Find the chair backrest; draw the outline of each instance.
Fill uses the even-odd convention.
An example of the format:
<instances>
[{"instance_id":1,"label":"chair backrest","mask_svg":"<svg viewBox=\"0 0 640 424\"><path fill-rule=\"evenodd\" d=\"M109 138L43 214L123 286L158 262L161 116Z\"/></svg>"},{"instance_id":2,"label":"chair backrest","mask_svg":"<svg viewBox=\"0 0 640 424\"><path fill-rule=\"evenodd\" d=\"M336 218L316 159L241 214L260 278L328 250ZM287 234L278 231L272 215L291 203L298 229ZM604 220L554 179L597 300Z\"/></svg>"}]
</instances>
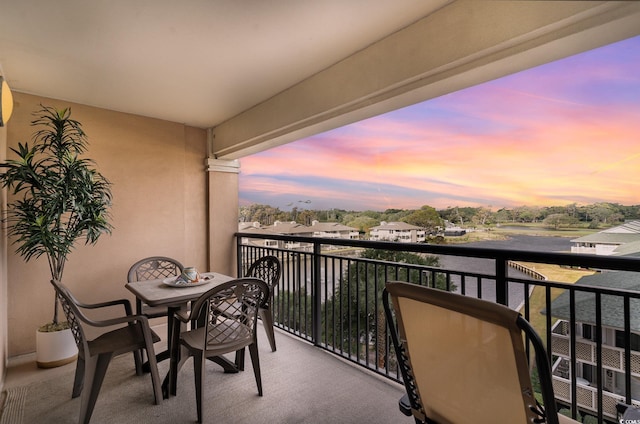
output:
<instances>
[{"instance_id":1,"label":"chair backrest","mask_svg":"<svg viewBox=\"0 0 640 424\"><path fill-rule=\"evenodd\" d=\"M547 422L556 424L558 420L553 394L549 364L540 338L519 313L502 305L439 290L401 282L391 282L386 285L383 302L400 369L402 373L414 416L423 421L427 418L437 423L532 423L544 413L537 404L532 387L523 337L523 329L534 347L539 370L547 418Z\"/></svg>"},{"instance_id":2,"label":"chair backrest","mask_svg":"<svg viewBox=\"0 0 640 424\"><path fill-rule=\"evenodd\" d=\"M192 315L205 320L204 325L208 326L205 332L205 346L211 346L248 345L254 341L256 337L255 332L258 308L263 306L269 296L269 287L264 281L256 278L239 278L216 286L203 294L192 306Z\"/></svg>"},{"instance_id":3,"label":"chair backrest","mask_svg":"<svg viewBox=\"0 0 640 424\"><path fill-rule=\"evenodd\" d=\"M142 259L133 264L128 271L128 282L151 280L170 277L179 275L183 270L183 265L178 261L169 257L157 256L153 256Z\"/></svg>"},{"instance_id":4,"label":"chair backrest","mask_svg":"<svg viewBox=\"0 0 640 424\"><path fill-rule=\"evenodd\" d=\"M55 280L51 280L51 284L55 287L56 297L62 308L76 342L79 352L83 355L88 352L88 342L83 328L80 322L80 320L87 320L77 306L80 302L75 298L66 286Z\"/></svg>"},{"instance_id":5,"label":"chair backrest","mask_svg":"<svg viewBox=\"0 0 640 424\"><path fill-rule=\"evenodd\" d=\"M260 258L253 262L246 274L246 277L251 277L260 279L266 282L273 291L273 286L276 286L280 278L281 272L281 265L279 260L276 256L268 255Z\"/></svg>"}]
</instances>

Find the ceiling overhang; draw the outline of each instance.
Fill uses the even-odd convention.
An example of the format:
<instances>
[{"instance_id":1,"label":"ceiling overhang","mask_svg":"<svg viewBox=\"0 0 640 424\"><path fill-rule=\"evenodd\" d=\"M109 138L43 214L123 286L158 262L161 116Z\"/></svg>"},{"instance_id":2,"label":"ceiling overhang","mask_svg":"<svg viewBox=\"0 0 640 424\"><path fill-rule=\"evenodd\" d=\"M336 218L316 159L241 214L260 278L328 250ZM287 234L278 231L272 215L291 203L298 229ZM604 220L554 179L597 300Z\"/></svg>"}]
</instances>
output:
<instances>
[{"instance_id":1,"label":"ceiling overhang","mask_svg":"<svg viewBox=\"0 0 640 424\"><path fill-rule=\"evenodd\" d=\"M213 128L210 134L210 156L221 159L234 159L280 145L500 77L640 34L640 2L611 2L467 1L453 3L284 91L264 102Z\"/></svg>"}]
</instances>

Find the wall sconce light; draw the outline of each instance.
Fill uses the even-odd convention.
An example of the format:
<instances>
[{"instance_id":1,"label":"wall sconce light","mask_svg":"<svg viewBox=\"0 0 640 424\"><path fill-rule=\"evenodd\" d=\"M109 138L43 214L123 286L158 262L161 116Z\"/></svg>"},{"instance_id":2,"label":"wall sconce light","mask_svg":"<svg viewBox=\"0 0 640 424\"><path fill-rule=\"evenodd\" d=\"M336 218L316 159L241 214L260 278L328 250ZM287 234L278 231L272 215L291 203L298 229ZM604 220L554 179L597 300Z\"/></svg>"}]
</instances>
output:
<instances>
[{"instance_id":1,"label":"wall sconce light","mask_svg":"<svg viewBox=\"0 0 640 424\"><path fill-rule=\"evenodd\" d=\"M10 117L12 113L13 109L13 99L11 91L5 79L0 75L0 127L3 127Z\"/></svg>"}]
</instances>

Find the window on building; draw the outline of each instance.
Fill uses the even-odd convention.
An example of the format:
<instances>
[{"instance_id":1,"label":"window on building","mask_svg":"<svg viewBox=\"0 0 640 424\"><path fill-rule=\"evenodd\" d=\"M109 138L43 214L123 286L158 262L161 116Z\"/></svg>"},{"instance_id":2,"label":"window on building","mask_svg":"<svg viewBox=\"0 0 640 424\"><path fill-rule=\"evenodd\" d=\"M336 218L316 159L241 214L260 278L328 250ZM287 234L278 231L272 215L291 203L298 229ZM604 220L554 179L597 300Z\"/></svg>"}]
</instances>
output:
<instances>
[{"instance_id":1,"label":"window on building","mask_svg":"<svg viewBox=\"0 0 640 424\"><path fill-rule=\"evenodd\" d=\"M582 336L584 339L593 340L595 333L596 332L592 331L592 326L588 324L582 324Z\"/></svg>"},{"instance_id":2,"label":"window on building","mask_svg":"<svg viewBox=\"0 0 640 424\"><path fill-rule=\"evenodd\" d=\"M630 349L634 351L640 351L640 336L634 333L630 333ZM625 335L624 331L616 330L616 339L615 343L616 347L625 349Z\"/></svg>"}]
</instances>

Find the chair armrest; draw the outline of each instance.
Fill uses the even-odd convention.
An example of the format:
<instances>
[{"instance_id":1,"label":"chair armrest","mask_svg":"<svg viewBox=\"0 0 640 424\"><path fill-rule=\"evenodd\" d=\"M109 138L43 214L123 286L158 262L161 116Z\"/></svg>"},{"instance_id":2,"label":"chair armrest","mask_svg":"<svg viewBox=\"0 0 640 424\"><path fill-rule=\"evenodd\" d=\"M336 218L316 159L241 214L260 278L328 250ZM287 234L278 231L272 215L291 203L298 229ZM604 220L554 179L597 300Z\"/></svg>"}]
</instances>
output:
<instances>
[{"instance_id":1,"label":"chair armrest","mask_svg":"<svg viewBox=\"0 0 640 424\"><path fill-rule=\"evenodd\" d=\"M149 327L148 318L143 315L128 315L123 317L114 318L106 320L94 320L90 319L85 316L78 317L83 321L92 326L97 327L107 327L125 323L132 323L138 321L142 322L143 326Z\"/></svg>"},{"instance_id":2,"label":"chair armrest","mask_svg":"<svg viewBox=\"0 0 640 424\"><path fill-rule=\"evenodd\" d=\"M110 301L91 304L80 302L76 300L76 305L84 309L95 309L107 307L114 306L121 304L124 306L126 315L131 315L132 313L131 302L127 299L119 299Z\"/></svg>"}]
</instances>

